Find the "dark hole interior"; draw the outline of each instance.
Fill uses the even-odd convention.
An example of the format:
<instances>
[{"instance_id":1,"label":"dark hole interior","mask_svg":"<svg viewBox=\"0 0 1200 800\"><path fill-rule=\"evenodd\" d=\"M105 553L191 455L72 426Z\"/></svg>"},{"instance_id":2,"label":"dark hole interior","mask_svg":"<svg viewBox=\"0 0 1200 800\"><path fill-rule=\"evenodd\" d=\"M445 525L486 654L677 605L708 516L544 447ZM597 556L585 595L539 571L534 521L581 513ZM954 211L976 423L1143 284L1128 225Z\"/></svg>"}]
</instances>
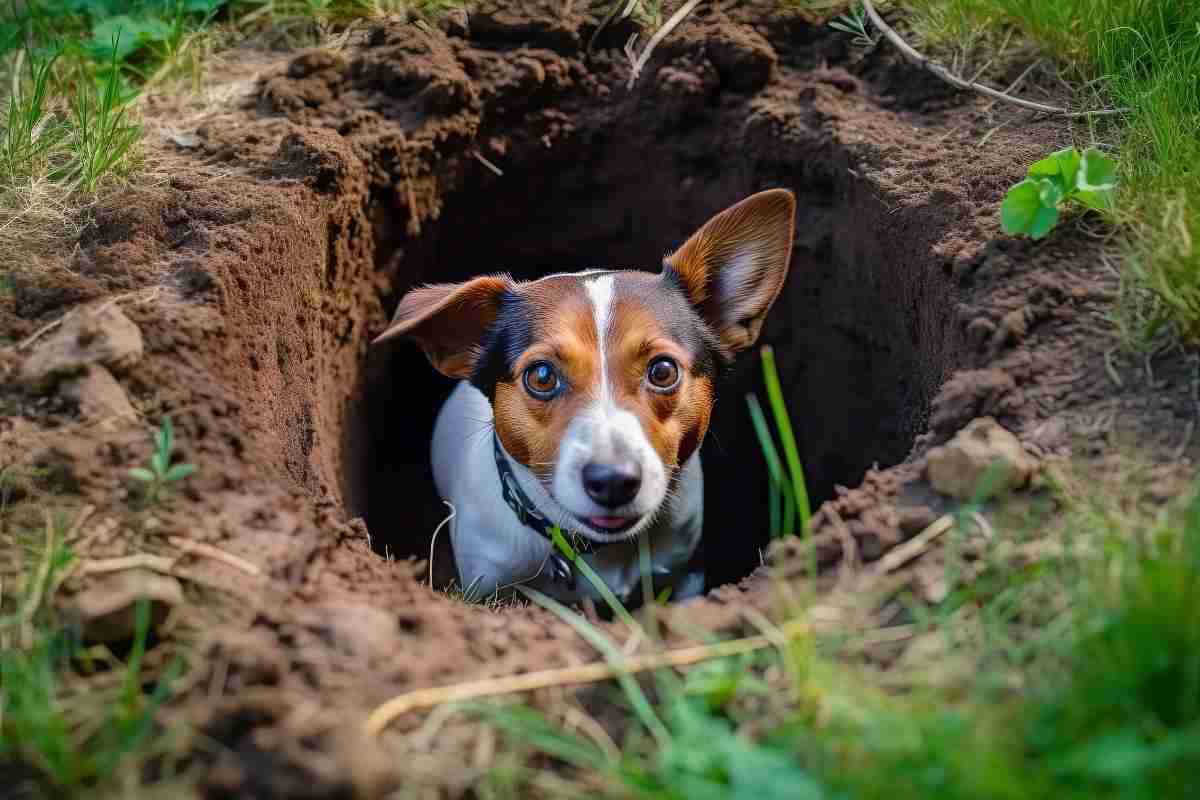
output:
<instances>
[{"instance_id":1,"label":"dark hole interior","mask_svg":"<svg viewBox=\"0 0 1200 800\"><path fill-rule=\"evenodd\" d=\"M759 341L774 347L814 506L833 494L835 485L854 486L873 464L888 465L904 460L926 419L929 402L953 356L948 342L949 278L928 253L939 233L914 214L889 214L866 186L854 180L842 155L833 150L825 160L717 162L702 151L663 141L661 148L610 147L602 134L588 140L586 153L549 153L498 178L482 169L468 176L463 189L446 197L442 215L414 238L404 234L401 210L377 232L382 256L404 273L400 292L413 283L462 280L484 272L507 271L520 278L591 267L631 267L656 270L664 254L715 213L754 191L775 186L791 187L798 199L797 238L789 277ZM447 512L435 493L429 462L429 441L435 416L453 383L435 372L415 345L403 342L370 353L348 429L346 490L350 512L363 515L380 553L428 556L431 533ZM705 554L710 587L737 580L757 568L768 537L768 476L750 421L744 395L756 391L765 402L758 350L744 353L719 388L710 433L701 450L706 482ZM450 553L439 542L438 581L454 576Z\"/></svg>"}]
</instances>

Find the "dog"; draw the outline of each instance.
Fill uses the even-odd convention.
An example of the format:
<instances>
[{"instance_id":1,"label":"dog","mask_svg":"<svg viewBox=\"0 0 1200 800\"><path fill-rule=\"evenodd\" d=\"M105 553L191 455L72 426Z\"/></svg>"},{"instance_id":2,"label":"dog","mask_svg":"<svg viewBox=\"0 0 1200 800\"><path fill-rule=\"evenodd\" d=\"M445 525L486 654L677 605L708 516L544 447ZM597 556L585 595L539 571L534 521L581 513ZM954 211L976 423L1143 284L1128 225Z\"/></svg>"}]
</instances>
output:
<instances>
[{"instance_id":1,"label":"dog","mask_svg":"<svg viewBox=\"0 0 1200 800\"><path fill-rule=\"evenodd\" d=\"M554 525L619 599L643 601L639 540L648 542L653 590L681 600L702 593L706 582L699 552L703 523L703 476L699 452L709 424L717 382L736 354L754 344L787 276L794 232L795 200L790 190L772 189L752 195L713 217L664 260L660 271L594 269L518 282L506 274L485 275L460 283L422 286L407 293L376 344L403 336L416 340L435 369L460 381L440 411L432 436L432 463L437 490L453 510L449 531L459 579L466 595L481 599L521 583L569 604L602 596L552 542Z\"/></svg>"}]
</instances>

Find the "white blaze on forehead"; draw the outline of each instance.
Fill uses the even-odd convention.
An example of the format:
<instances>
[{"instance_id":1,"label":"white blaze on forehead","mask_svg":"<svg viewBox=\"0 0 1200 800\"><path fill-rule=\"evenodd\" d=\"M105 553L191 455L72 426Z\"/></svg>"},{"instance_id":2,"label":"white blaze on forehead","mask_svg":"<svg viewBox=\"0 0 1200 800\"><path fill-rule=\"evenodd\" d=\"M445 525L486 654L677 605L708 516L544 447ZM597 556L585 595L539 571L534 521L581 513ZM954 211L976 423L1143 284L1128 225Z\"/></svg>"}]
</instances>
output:
<instances>
[{"instance_id":1,"label":"white blaze on forehead","mask_svg":"<svg viewBox=\"0 0 1200 800\"><path fill-rule=\"evenodd\" d=\"M642 479L638 494L620 513L643 519L639 526L647 524L651 514L664 502L670 475L649 441L637 416L631 410L620 408L615 402L616 393L609 380L607 358L608 339L614 314L614 277L610 274L587 278L583 283L592 308L596 331L600 386L596 398L573 419L564 434L552 483L552 493L556 501L577 517L611 514L612 510L598 506L585 492L581 471L590 463L613 463L632 459L639 465Z\"/></svg>"},{"instance_id":2,"label":"white blaze on forehead","mask_svg":"<svg viewBox=\"0 0 1200 800\"><path fill-rule=\"evenodd\" d=\"M596 328L600 369L600 395L603 401L609 402L611 396L607 374L607 363L606 340L611 321L614 291L614 279L611 274L586 281L585 287L592 305Z\"/></svg>"}]
</instances>

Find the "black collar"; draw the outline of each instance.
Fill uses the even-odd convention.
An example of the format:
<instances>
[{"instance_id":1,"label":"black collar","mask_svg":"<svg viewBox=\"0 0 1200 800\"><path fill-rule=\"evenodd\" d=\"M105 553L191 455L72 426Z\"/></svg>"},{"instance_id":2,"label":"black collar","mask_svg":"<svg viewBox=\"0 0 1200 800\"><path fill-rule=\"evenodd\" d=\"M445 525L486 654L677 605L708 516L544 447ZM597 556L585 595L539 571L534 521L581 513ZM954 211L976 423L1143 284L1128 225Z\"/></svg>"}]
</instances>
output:
<instances>
[{"instance_id":1,"label":"black collar","mask_svg":"<svg viewBox=\"0 0 1200 800\"><path fill-rule=\"evenodd\" d=\"M493 436L495 462L500 480L503 499L521 523L552 543L550 561L556 578L574 589L575 581L573 567L554 545L551 530L554 524L540 512L523 490L495 432ZM593 553L601 544L569 531L562 531L577 553Z\"/></svg>"}]
</instances>

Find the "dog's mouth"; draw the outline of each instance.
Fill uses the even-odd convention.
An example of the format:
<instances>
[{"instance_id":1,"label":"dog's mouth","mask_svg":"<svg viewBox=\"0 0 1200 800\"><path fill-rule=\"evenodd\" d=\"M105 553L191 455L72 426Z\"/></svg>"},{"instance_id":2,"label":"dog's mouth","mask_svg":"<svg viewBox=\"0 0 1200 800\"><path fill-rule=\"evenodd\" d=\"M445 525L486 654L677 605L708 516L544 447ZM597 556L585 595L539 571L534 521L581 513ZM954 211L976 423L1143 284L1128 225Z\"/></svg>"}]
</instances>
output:
<instances>
[{"instance_id":1,"label":"dog's mouth","mask_svg":"<svg viewBox=\"0 0 1200 800\"><path fill-rule=\"evenodd\" d=\"M584 524L589 532L600 533L606 540L626 533L636 527L644 516L589 516L575 515L578 520Z\"/></svg>"}]
</instances>

